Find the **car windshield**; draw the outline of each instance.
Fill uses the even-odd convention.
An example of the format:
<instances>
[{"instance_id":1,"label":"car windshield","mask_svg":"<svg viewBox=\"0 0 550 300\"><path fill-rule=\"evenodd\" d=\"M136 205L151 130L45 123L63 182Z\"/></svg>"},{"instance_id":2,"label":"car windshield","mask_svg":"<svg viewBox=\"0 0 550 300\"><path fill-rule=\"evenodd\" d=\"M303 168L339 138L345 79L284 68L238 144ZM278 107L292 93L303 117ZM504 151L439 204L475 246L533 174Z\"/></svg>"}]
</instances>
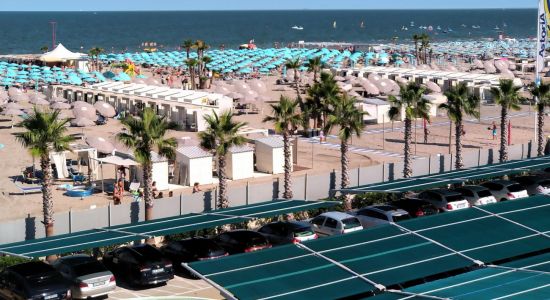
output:
<instances>
[{"instance_id":1,"label":"car windshield","mask_svg":"<svg viewBox=\"0 0 550 300\"><path fill-rule=\"evenodd\" d=\"M544 187L546 188L550 187L550 180L544 180L540 182L539 181L539 185Z\"/></svg>"},{"instance_id":2,"label":"car windshield","mask_svg":"<svg viewBox=\"0 0 550 300\"><path fill-rule=\"evenodd\" d=\"M295 237L302 237L312 235L314 234L312 230L310 228L306 227L299 227L301 228L296 228L293 230L294 236Z\"/></svg>"},{"instance_id":3,"label":"car windshield","mask_svg":"<svg viewBox=\"0 0 550 300\"><path fill-rule=\"evenodd\" d=\"M74 271L76 276L78 277L82 276L96 273L105 272L106 268L100 263L96 261L91 261L76 265L73 268Z\"/></svg>"},{"instance_id":4,"label":"car windshield","mask_svg":"<svg viewBox=\"0 0 550 300\"><path fill-rule=\"evenodd\" d=\"M399 222L401 221L410 219L410 216L407 214L402 214L404 215L393 216L393 221L395 222Z\"/></svg>"},{"instance_id":5,"label":"car windshield","mask_svg":"<svg viewBox=\"0 0 550 300\"><path fill-rule=\"evenodd\" d=\"M61 280L61 277L59 273L55 272L47 272L49 273L45 273L29 275L25 277L30 285L40 285L45 283L57 281Z\"/></svg>"},{"instance_id":6,"label":"car windshield","mask_svg":"<svg viewBox=\"0 0 550 300\"><path fill-rule=\"evenodd\" d=\"M446 196L447 203L448 202L455 202L464 200L463 196L458 194L456 195L452 195Z\"/></svg>"},{"instance_id":7,"label":"car windshield","mask_svg":"<svg viewBox=\"0 0 550 300\"><path fill-rule=\"evenodd\" d=\"M248 248L249 247L262 246L266 244L266 239L262 237L264 236L258 235L251 235L247 237L247 238L244 242Z\"/></svg>"},{"instance_id":8,"label":"car windshield","mask_svg":"<svg viewBox=\"0 0 550 300\"><path fill-rule=\"evenodd\" d=\"M343 219L342 222L345 229L349 229L354 228L362 226L361 225L357 218L346 218L348 219Z\"/></svg>"},{"instance_id":9,"label":"car windshield","mask_svg":"<svg viewBox=\"0 0 550 300\"><path fill-rule=\"evenodd\" d=\"M508 185L508 190L511 192L520 192L524 190L524 188L519 184L513 184L509 186Z\"/></svg>"},{"instance_id":10,"label":"car windshield","mask_svg":"<svg viewBox=\"0 0 550 300\"><path fill-rule=\"evenodd\" d=\"M478 196L481 197L487 197L492 196L491 192L488 190L481 190L477 192Z\"/></svg>"},{"instance_id":11,"label":"car windshield","mask_svg":"<svg viewBox=\"0 0 550 300\"><path fill-rule=\"evenodd\" d=\"M134 248L135 251L142 255L144 259L155 261L157 261L162 260L162 256L160 252L154 248L150 246L145 246L143 247L138 247Z\"/></svg>"}]
</instances>

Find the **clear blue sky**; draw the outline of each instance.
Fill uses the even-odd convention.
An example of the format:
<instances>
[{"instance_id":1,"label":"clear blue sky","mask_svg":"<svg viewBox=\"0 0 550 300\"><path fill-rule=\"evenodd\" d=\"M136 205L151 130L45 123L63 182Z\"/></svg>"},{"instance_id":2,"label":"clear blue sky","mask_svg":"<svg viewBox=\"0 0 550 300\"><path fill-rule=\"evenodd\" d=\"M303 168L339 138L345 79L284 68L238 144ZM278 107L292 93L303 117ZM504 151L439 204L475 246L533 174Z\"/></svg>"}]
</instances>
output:
<instances>
[{"instance_id":1,"label":"clear blue sky","mask_svg":"<svg viewBox=\"0 0 550 300\"><path fill-rule=\"evenodd\" d=\"M199 1L191 0L62 0L1 0L0 11L77 11L81 10L92 11L119 10L241 10L302 9L440 9L463 8L537 8L537 0L404 0L273 0L205 0Z\"/></svg>"}]
</instances>

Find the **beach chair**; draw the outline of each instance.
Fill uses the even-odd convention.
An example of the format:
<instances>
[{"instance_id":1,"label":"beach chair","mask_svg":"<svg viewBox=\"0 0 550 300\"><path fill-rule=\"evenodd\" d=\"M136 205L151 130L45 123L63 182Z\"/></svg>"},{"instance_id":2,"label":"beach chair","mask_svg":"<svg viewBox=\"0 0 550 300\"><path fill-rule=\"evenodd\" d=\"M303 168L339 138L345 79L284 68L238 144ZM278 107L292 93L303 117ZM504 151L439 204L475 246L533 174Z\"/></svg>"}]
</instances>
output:
<instances>
[{"instance_id":1,"label":"beach chair","mask_svg":"<svg viewBox=\"0 0 550 300\"><path fill-rule=\"evenodd\" d=\"M86 176L82 174L78 174L79 173L75 174L71 174L72 179L74 184L79 183L84 183L86 180Z\"/></svg>"},{"instance_id":2,"label":"beach chair","mask_svg":"<svg viewBox=\"0 0 550 300\"><path fill-rule=\"evenodd\" d=\"M21 185L18 181L14 180L14 183L17 188L25 195L28 193L38 193L42 192L42 186L35 185L33 186L27 186Z\"/></svg>"}]
</instances>

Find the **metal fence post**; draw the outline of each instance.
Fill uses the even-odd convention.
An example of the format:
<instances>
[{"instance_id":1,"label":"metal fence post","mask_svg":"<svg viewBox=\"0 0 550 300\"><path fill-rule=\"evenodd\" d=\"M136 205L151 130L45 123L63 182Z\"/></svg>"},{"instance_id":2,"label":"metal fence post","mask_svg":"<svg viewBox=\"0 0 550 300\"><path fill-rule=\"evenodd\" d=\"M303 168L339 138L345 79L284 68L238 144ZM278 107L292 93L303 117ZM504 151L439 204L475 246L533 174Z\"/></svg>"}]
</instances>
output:
<instances>
[{"instance_id":1,"label":"metal fence post","mask_svg":"<svg viewBox=\"0 0 550 300\"><path fill-rule=\"evenodd\" d=\"M383 161L382 166L382 182L385 182L385 164Z\"/></svg>"},{"instance_id":2,"label":"metal fence post","mask_svg":"<svg viewBox=\"0 0 550 300\"><path fill-rule=\"evenodd\" d=\"M428 158L428 175L431 175L431 156L432 158L431 154Z\"/></svg>"},{"instance_id":3,"label":"metal fence post","mask_svg":"<svg viewBox=\"0 0 550 300\"><path fill-rule=\"evenodd\" d=\"M359 183L361 182L360 179L361 173L361 169L360 165L357 169L357 186L358 186L362 185Z\"/></svg>"},{"instance_id":4,"label":"metal fence post","mask_svg":"<svg viewBox=\"0 0 550 300\"><path fill-rule=\"evenodd\" d=\"M183 205L182 200L182 195L180 192L179 199L179 214L181 217L182 213L182 208L183 210L182 205Z\"/></svg>"},{"instance_id":5,"label":"metal fence post","mask_svg":"<svg viewBox=\"0 0 550 300\"><path fill-rule=\"evenodd\" d=\"M304 200L307 200L307 193L308 179L308 175L309 174L305 173L304 182Z\"/></svg>"},{"instance_id":6,"label":"metal fence post","mask_svg":"<svg viewBox=\"0 0 550 300\"><path fill-rule=\"evenodd\" d=\"M246 205L250 204L249 203L249 183L247 180L246 185Z\"/></svg>"},{"instance_id":7,"label":"metal fence post","mask_svg":"<svg viewBox=\"0 0 550 300\"><path fill-rule=\"evenodd\" d=\"M111 202L109 202L107 210L108 214L108 227L111 227Z\"/></svg>"},{"instance_id":8,"label":"metal fence post","mask_svg":"<svg viewBox=\"0 0 550 300\"><path fill-rule=\"evenodd\" d=\"M72 233L72 209L70 209L69 212L69 233Z\"/></svg>"}]
</instances>

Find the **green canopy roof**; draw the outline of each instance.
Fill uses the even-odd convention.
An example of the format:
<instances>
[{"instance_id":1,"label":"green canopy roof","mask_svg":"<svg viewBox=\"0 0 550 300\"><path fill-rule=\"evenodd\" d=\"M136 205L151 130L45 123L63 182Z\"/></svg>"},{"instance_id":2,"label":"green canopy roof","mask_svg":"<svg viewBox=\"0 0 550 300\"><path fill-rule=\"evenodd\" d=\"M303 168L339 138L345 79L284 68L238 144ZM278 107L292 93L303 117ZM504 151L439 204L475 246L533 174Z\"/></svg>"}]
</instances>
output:
<instances>
[{"instance_id":1,"label":"green canopy roof","mask_svg":"<svg viewBox=\"0 0 550 300\"><path fill-rule=\"evenodd\" d=\"M313 209L331 207L340 202L326 201L275 200L246 206L240 206L200 213L195 213L179 216L116 226L83 231L73 233L9 244L0 245L0 253L11 255L29 257L41 257L49 255L79 251L96 247L100 247L137 240L149 237L188 232L227 224L243 222L253 219L275 216L288 213Z\"/></svg>"},{"instance_id":2,"label":"green canopy roof","mask_svg":"<svg viewBox=\"0 0 550 300\"><path fill-rule=\"evenodd\" d=\"M282 246L253 253L231 256L217 260L191 263L189 267L220 288L226 294L239 299L302 299L356 297L382 291L384 287L408 283L439 274L487 264L544 250L550 248L550 218L550 196L536 196L529 198L451 212L384 225L348 234L307 241L302 244Z\"/></svg>"},{"instance_id":3,"label":"green canopy roof","mask_svg":"<svg viewBox=\"0 0 550 300\"><path fill-rule=\"evenodd\" d=\"M478 167L452 171L409 178L349 188L340 190L343 193L359 194L369 192L377 192L398 193L423 190L438 187L474 180L486 179L519 173L529 170L543 169L550 167L550 157L540 157L495 164Z\"/></svg>"}]
</instances>

